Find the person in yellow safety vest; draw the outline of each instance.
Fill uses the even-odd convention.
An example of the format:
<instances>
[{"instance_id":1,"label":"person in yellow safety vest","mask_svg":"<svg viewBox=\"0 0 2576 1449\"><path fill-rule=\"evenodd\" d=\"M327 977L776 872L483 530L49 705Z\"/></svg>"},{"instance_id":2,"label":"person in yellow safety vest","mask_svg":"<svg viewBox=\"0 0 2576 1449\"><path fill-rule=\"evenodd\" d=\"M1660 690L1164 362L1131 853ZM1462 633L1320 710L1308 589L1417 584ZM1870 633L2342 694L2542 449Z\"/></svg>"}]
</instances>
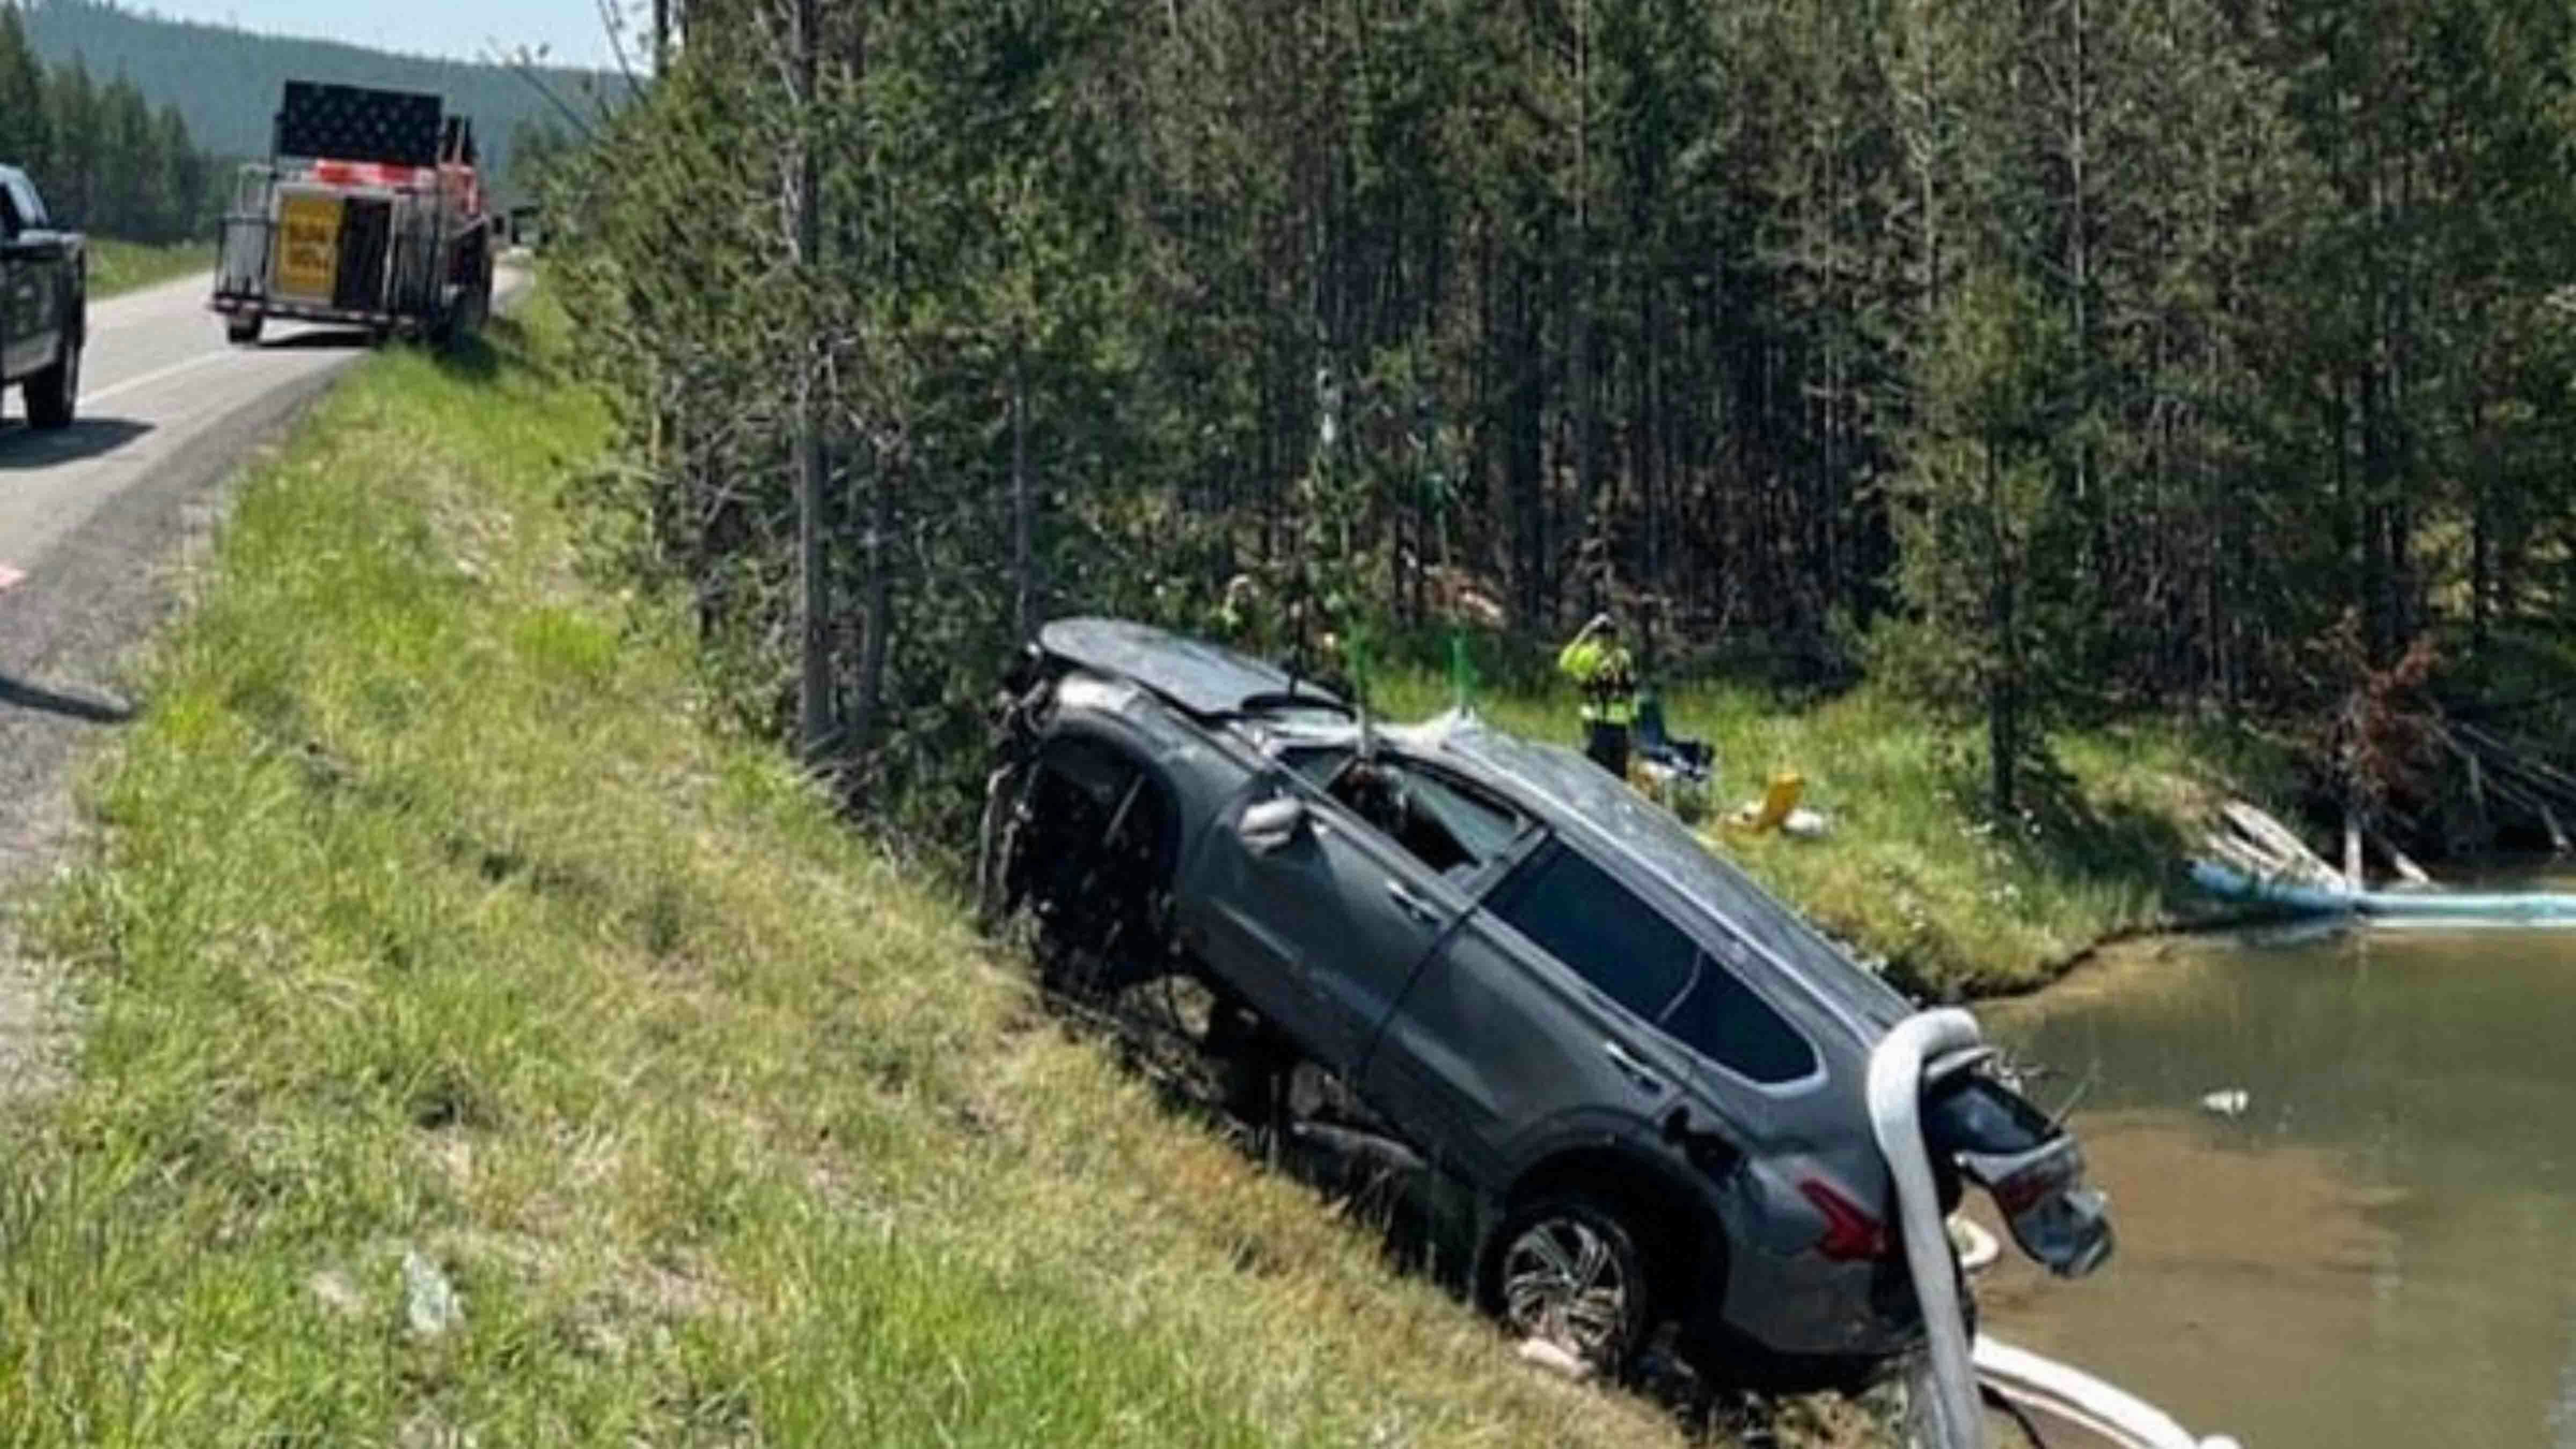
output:
<instances>
[{"instance_id":1,"label":"person in yellow safety vest","mask_svg":"<svg viewBox=\"0 0 2576 1449\"><path fill-rule=\"evenodd\" d=\"M1626 779L1636 705L1637 683L1630 655L1620 640L1616 624L1607 612L1597 613L1563 649L1558 658L1559 669L1577 684L1586 753L1593 761L1620 778Z\"/></svg>"},{"instance_id":2,"label":"person in yellow safety vest","mask_svg":"<svg viewBox=\"0 0 2576 1449\"><path fill-rule=\"evenodd\" d=\"M1213 619L1216 632L1233 648L1265 659L1274 649L1269 614L1259 586L1250 575L1238 573L1229 580Z\"/></svg>"}]
</instances>

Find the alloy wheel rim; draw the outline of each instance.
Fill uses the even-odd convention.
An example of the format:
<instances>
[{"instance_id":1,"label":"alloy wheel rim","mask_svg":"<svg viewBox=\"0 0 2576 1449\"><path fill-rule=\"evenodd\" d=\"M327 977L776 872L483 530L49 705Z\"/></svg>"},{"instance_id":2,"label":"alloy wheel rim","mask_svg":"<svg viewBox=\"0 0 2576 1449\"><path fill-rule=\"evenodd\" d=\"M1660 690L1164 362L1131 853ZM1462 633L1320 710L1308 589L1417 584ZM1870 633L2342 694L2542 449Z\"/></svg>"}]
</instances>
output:
<instances>
[{"instance_id":1,"label":"alloy wheel rim","mask_svg":"<svg viewBox=\"0 0 2576 1449\"><path fill-rule=\"evenodd\" d=\"M1624 1329L1630 1286L1609 1241L1588 1223L1569 1217L1552 1217L1532 1225L1509 1244L1502 1263L1501 1286L1506 1319L1518 1333L1549 1340L1599 1362L1617 1350Z\"/></svg>"}]
</instances>

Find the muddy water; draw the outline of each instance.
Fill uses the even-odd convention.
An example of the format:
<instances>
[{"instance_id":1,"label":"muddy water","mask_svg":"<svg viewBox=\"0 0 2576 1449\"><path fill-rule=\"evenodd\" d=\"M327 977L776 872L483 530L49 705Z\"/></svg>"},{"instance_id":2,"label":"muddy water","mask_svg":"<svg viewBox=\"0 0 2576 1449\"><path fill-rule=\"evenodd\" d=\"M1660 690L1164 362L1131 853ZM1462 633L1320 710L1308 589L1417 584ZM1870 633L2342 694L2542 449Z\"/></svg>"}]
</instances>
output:
<instances>
[{"instance_id":1,"label":"muddy water","mask_svg":"<svg viewBox=\"0 0 2576 1449\"><path fill-rule=\"evenodd\" d=\"M1997 1335L2088 1368L2165 1408L2196 1433L2231 1432L2252 1449L2576 1449L2576 931L2405 930L2284 942L2241 939L2157 943L2080 974L2035 1000L1980 1011L1990 1034L2056 1071L2032 1092L2048 1108L2089 1079L2073 1117L2098 1181L2111 1194L2121 1243L2115 1260L2090 1281L2051 1283L2013 1255L1979 1281L1986 1322ZM2201 1098L2225 1090L2247 1094L2241 1115L2212 1113Z\"/></svg>"}]
</instances>

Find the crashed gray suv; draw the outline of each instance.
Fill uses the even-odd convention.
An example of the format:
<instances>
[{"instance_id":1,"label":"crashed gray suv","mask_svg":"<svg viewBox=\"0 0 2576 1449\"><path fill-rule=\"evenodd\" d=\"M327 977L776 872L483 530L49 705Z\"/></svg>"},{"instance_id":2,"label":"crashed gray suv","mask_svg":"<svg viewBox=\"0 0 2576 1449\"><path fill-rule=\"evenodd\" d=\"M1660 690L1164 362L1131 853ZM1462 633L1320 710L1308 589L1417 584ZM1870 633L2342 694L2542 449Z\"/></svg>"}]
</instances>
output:
<instances>
[{"instance_id":1,"label":"crashed gray suv","mask_svg":"<svg viewBox=\"0 0 2576 1449\"><path fill-rule=\"evenodd\" d=\"M1726 1377L1843 1379L1920 1343L1924 1327L1893 1228L1892 1180L1872 1138L1864 1090L1870 1050L1910 1009L1906 1001L1694 837L1677 819L1570 750L1519 739L1457 712L1414 726L1374 726L1339 698L1260 661L1129 622L1075 618L1048 624L1006 681L1002 751L989 787L980 868L986 913L1032 912L1046 960L1081 962L1101 990L1186 975L1214 996L1202 1047L1240 1068L1245 1101L1289 1116L1288 1131L1353 1145L1413 1174L1464 1236L1472 1291L1507 1324L1617 1373L1669 1322L1688 1361ZM2072 1140L1975 1057L1931 1064L1921 1116L1946 1211L1971 1179L1990 1192L2023 1249L2065 1277L2088 1273L2109 1255L2110 1229Z\"/></svg>"}]
</instances>

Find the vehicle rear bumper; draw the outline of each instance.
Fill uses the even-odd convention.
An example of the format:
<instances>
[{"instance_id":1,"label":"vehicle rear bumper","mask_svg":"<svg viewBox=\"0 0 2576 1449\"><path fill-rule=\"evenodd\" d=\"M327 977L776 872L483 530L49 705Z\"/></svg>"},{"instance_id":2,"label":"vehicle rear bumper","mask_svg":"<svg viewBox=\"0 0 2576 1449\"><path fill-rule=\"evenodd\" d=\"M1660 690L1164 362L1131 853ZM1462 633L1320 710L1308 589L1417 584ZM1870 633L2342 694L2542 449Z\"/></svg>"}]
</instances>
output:
<instances>
[{"instance_id":1,"label":"vehicle rear bumper","mask_svg":"<svg viewBox=\"0 0 2576 1449\"><path fill-rule=\"evenodd\" d=\"M1685 1336L1698 1341L1748 1340L1778 1355L1825 1360L1880 1359L1910 1350L1925 1340L1920 1311L1900 1255L1871 1262L1835 1263L1809 1251L1782 1257L1739 1241L1719 1268L1706 1275L1683 1322Z\"/></svg>"},{"instance_id":2,"label":"vehicle rear bumper","mask_svg":"<svg viewBox=\"0 0 2576 1449\"><path fill-rule=\"evenodd\" d=\"M225 315L256 314L269 318L355 326L393 326L404 320L399 314L378 310L342 309L279 301L261 296L216 294L209 304L210 310Z\"/></svg>"}]
</instances>

